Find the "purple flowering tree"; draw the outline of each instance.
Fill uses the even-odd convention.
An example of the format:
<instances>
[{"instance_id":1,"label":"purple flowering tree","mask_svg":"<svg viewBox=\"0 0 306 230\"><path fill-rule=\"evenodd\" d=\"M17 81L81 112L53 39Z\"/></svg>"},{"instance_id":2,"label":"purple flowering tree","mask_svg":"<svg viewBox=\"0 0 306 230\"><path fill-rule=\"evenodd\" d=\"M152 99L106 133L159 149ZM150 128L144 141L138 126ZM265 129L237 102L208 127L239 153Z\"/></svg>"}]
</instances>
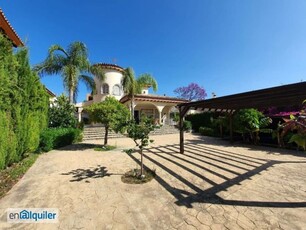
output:
<instances>
[{"instance_id":1,"label":"purple flowering tree","mask_svg":"<svg viewBox=\"0 0 306 230\"><path fill-rule=\"evenodd\" d=\"M188 86L184 87L178 87L178 88L174 90L174 93L178 95L178 97L192 101L199 100L204 100L207 95L205 89L202 87L195 83L190 83Z\"/></svg>"}]
</instances>

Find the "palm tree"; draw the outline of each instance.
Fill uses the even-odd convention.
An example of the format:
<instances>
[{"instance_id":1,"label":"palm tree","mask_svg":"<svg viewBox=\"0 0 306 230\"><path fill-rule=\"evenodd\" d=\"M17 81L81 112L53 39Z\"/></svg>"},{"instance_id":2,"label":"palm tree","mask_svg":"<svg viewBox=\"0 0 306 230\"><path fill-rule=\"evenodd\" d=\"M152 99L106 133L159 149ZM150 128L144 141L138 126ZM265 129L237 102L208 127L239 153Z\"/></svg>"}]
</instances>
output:
<instances>
[{"instance_id":1,"label":"palm tree","mask_svg":"<svg viewBox=\"0 0 306 230\"><path fill-rule=\"evenodd\" d=\"M156 92L158 87L156 81L152 75L148 74L144 74L140 75L138 79L135 78L134 70L130 67L129 67L125 69L122 83L124 90L125 94L126 94L130 97L131 101L130 107L131 111L131 116L133 120L134 118L134 98L135 94L140 94L143 87L152 87L154 91L155 92Z\"/></svg>"},{"instance_id":2,"label":"palm tree","mask_svg":"<svg viewBox=\"0 0 306 230\"><path fill-rule=\"evenodd\" d=\"M95 84L93 76L90 74L93 74L102 81L104 78L103 70L96 65L91 65L88 59L88 51L84 43L80 42L72 42L66 50L59 45L53 45L49 48L47 57L42 63L35 66L34 69L36 71L41 75L45 75L60 74L63 79L64 88L68 91L69 95L69 99L70 103L76 102L76 98L77 96L79 83L83 82L89 90L95 91Z\"/></svg>"},{"instance_id":3,"label":"palm tree","mask_svg":"<svg viewBox=\"0 0 306 230\"><path fill-rule=\"evenodd\" d=\"M152 87L152 88L155 93L158 89L158 85L156 81L153 76L147 73L143 74L142 74L138 77L137 82L140 87L140 88L147 87Z\"/></svg>"}]
</instances>

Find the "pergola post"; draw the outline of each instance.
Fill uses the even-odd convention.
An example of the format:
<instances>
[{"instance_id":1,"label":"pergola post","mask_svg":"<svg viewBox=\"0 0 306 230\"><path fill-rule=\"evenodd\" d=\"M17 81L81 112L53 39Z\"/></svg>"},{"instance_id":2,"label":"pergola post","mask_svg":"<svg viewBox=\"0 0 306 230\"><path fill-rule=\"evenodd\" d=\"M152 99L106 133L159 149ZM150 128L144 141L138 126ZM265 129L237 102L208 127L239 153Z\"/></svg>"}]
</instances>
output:
<instances>
[{"instance_id":1,"label":"pergola post","mask_svg":"<svg viewBox=\"0 0 306 230\"><path fill-rule=\"evenodd\" d=\"M189 109L189 107L185 107L181 106L179 108L179 122L180 138L180 153L183 154L184 152L184 132L183 127L184 117L188 111Z\"/></svg>"},{"instance_id":2,"label":"pergola post","mask_svg":"<svg viewBox=\"0 0 306 230\"><path fill-rule=\"evenodd\" d=\"M233 143L233 112L231 111L229 115L229 119L230 133L230 143Z\"/></svg>"},{"instance_id":3,"label":"pergola post","mask_svg":"<svg viewBox=\"0 0 306 230\"><path fill-rule=\"evenodd\" d=\"M183 154L184 152L184 136L183 123L182 108L183 107L179 107L179 122L180 138L180 153Z\"/></svg>"}]
</instances>

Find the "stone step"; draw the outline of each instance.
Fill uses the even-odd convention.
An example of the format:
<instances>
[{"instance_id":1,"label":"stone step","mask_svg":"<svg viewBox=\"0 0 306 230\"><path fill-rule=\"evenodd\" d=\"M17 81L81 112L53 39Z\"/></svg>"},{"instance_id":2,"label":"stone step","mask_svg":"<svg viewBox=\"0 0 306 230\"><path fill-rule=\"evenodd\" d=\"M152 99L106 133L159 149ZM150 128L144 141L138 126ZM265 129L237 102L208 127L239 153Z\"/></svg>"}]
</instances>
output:
<instances>
[{"instance_id":1,"label":"stone step","mask_svg":"<svg viewBox=\"0 0 306 230\"><path fill-rule=\"evenodd\" d=\"M97 124L93 126L89 125L84 127L83 134L83 140L87 141L88 140L93 140L104 139L105 129L102 125ZM166 125L156 129L149 134L152 135L157 135L174 134L179 133L179 130L173 126ZM110 131L108 135L109 138L117 138L126 137L126 135L118 134L112 131Z\"/></svg>"}]
</instances>

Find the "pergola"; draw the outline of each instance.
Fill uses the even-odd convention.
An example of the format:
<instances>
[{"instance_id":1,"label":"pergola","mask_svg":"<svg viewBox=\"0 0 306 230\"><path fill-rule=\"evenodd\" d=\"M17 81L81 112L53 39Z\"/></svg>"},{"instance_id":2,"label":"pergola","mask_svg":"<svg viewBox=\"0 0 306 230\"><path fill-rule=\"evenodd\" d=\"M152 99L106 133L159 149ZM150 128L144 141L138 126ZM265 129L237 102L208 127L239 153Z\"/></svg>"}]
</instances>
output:
<instances>
[{"instance_id":1,"label":"pergola","mask_svg":"<svg viewBox=\"0 0 306 230\"><path fill-rule=\"evenodd\" d=\"M211 111L224 112L229 113L230 121L230 137L231 141L233 140L232 117L234 112L240 109L251 108L262 109L274 106L283 106L298 105L302 103L306 98L306 82L292 84L252 91L220 97L211 99L192 102L179 104L178 106L179 110L180 118L179 126L180 130L180 153L184 153L184 141L183 120L187 112L191 109L200 109L203 111Z\"/></svg>"}]
</instances>

